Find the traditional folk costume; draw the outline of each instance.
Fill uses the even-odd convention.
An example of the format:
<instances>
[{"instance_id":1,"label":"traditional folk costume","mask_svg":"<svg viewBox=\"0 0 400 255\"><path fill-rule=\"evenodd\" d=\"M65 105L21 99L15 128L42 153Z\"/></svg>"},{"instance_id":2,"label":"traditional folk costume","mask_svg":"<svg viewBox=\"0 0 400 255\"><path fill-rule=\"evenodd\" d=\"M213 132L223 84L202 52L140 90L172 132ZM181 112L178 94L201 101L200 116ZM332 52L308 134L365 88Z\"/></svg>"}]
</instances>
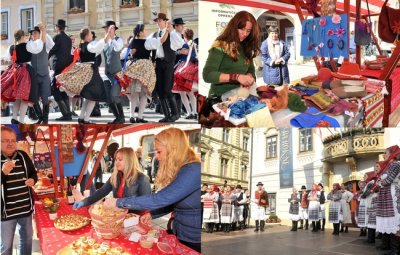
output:
<instances>
[{"instance_id":1,"label":"traditional folk costume","mask_svg":"<svg viewBox=\"0 0 400 255\"><path fill-rule=\"evenodd\" d=\"M328 219L330 223L333 223L334 230L333 234L335 235L339 235L340 222L341 214L341 202L342 194L340 191L340 186L337 184L338 187L328 194L327 199L331 201L329 205L329 217Z\"/></svg>"},{"instance_id":2,"label":"traditional folk costume","mask_svg":"<svg viewBox=\"0 0 400 255\"><path fill-rule=\"evenodd\" d=\"M317 229L321 229L321 231L324 231L325 227L326 220L325 213L325 200L326 202L325 194L323 189L323 185L321 183L317 184L319 185L321 189L320 194L320 215L319 220L317 223ZM321 223L321 219L322 221L322 226Z\"/></svg>"},{"instance_id":3,"label":"traditional folk costume","mask_svg":"<svg viewBox=\"0 0 400 255\"><path fill-rule=\"evenodd\" d=\"M218 205L219 193L216 191L212 191L203 195L204 208L203 213L203 221L206 225L206 229L208 233L212 233L214 228L214 224L219 222L219 214Z\"/></svg>"},{"instance_id":4,"label":"traditional folk costume","mask_svg":"<svg viewBox=\"0 0 400 255\"><path fill-rule=\"evenodd\" d=\"M49 107L49 101L48 99L51 95L51 82L49 74L49 67L48 54L53 47L54 43L50 35L46 33L46 40L43 45L41 50L38 54L33 53L31 60L32 67L35 71L36 75L35 77L37 82L38 90L38 96L42 99L43 111L40 107L39 103L35 102L33 106L37 115L38 115L39 120L37 124L41 123L46 124L48 123ZM33 30L30 31L31 35L35 31L40 33L39 27L35 26Z\"/></svg>"},{"instance_id":5,"label":"traditional folk costume","mask_svg":"<svg viewBox=\"0 0 400 255\"><path fill-rule=\"evenodd\" d=\"M256 226L256 230L255 228L256 233L259 230L264 231L266 216L265 212L267 207L269 206L268 195L266 191L264 190L256 190L253 199L252 198L253 205L252 209L253 209L252 215L254 220L255 220ZM260 181L257 185L257 187L259 186L263 186L263 185Z\"/></svg>"},{"instance_id":6,"label":"traditional folk costume","mask_svg":"<svg viewBox=\"0 0 400 255\"><path fill-rule=\"evenodd\" d=\"M308 197L307 192L302 193L304 192L300 193L300 209L299 213L300 217L300 225L299 229L303 229L303 224L304 224L303 220L305 220L305 230L308 230ZM303 184L302 189L303 190L307 189L306 188Z\"/></svg>"},{"instance_id":7,"label":"traditional folk costume","mask_svg":"<svg viewBox=\"0 0 400 255\"><path fill-rule=\"evenodd\" d=\"M356 218L357 225L360 229L360 236L366 236L367 234L367 230L366 225L367 227L368 218L366 214L367 213L366 208L366 197L365 193L366 191L366 187L365 182L361 181L358 184L360 190L354 195L353 199L357 201L357 205Z\"/></svg>"},{"instance_id":8,"label":"traditional folk costume","mask_svg":"<svg viewBox=\"0 0 400 255\"><path fill-rule=\"evenodd\" d=\"M244 228L244 219L243 217L244 207L246 203L247 199L245 194L241 191L239 193L235 193L235 199L233 205L234 207L232 223L232 229L235 230L236 228L237 223L239 223L240 230Z\"/></svg>"},{"instance_id":9,"label":"traditional folk costume","mask_svg":"<svg viewBox=\"0 0 400 255\"><path fill-rule=\"evenodd\" d=\"M232 191L228 192L225 192L225 193L221 195L221 198L222 204L220 212L221 216L221 220L220 221L222 225L222 231L227 232L231 231L230 230L230 224L232 223L233 213L233 203L236 199L236 197L233 193Z\"/></svg>"},{"instance_id":10,"label":"traditional folk costume","mask_svg":"<svg viewBox=\"0 0 400 255\"><path fill-rule=\"evenodd\" d=\"M34 103L38 101L38 89L35 71L31 65L32 54L39 54L43 48L43 42L39 39L35 41L30 41L27 43L21 43L11 46L9 52L13 59L13 63L1 76L1 99L7 102L13 102L13 116L10 124L15 124L24 123L25 115L28 107L28 103ZM17 120L18 116L18 112L20 113L19 120Z\"/></svg>"},{"instance_id":11,"label":"traditional folk costume","mask_svg":"<svg viewBox=\"0 0 400 255\"><path fill-rule=\"evenodd\" d=\"M316 190L311 190L313 191L310 191L307 198L309 202L308 209L308 218L312 223L312 228L313 226L312 232L317 232L316 223L319 220L320 216L320 201L319 203L320 197L320 192Z\"/></svg>"},{"instance_id":12,"label":"traditional folk costume","mask_svg":"<svg viewBox=\"0 0 400 255\"><path fill-rule=\"evenodd\" d=\"M298 194L291 194L290 198L288 198L288 202L290 203L289 212L289 216L292 222L292 227L291 231L297 231L297 225L299 218L300 220L299 211L299 204L300 200L297 195Z\"/></svg>"},{"instance_id":13,"label":"traditional folk costume","mask_svg":"<svg viewBox=\"0 0 400 255\"><path fill-rule=\"evenodd\" d=\"M376 218L376 213L375 204L378 194L372 190L374 184L373 180L366 185L362 191L359 199L360 201L358 211L358 226L361 228L367 228L368 232L368 236L367 243L374 243L375 241ZM365 237L365 231L363 235Z\"/></svg>"},{"instance_id":14,"label":"traditional folk costume","mask_svg":"<svg viewBox=\"0 0 400 255\"><path fill-rule=\"evenodd\" d=\"M347 224L351 224L352 223L351 216L350 203L353 198L354 195L350 192L347 190L343 191L342 192L341 204L342 212L342 224L340 232L344 232L343 231L346 233L348 232L348 228ZM345 231L344 229L345 226Z\"/></svg>"}]
</instances>

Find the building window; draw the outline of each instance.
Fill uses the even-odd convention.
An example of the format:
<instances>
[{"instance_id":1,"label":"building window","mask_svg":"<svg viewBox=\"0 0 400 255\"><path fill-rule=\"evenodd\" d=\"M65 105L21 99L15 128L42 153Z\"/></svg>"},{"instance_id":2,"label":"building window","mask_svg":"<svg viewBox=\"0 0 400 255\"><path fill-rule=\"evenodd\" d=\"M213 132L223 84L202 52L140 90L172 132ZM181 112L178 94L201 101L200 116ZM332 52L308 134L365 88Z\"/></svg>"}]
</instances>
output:
<instances>
[{"instance_id":1,"label":"building window","mask_svg":"<svg viewBox=\"0 0 400 255\"><path fill-rule=\"evenodd\" d=\"M139 6L139 0L121 0L121 7L126 8L130 8Z\"/></svg>"},{"instance_id":2,"label":"building window","mask_svg":"<svg viewBox=\"0 0 400 255\"><path fill-rule=\"evenodd\" d=\"M207 129L206 128L202 128L201 130L201 134L206 135L207 131L206 133Z\"/></svg>"},{"instance_id":3,"label":"building window","mask_svg":"<svg viewBox=\"0 0 400 255\"><path fill-rule=\"evenodd\" d=\"M276 213L276 193L268 193L268 197L269 203L270 213Z\"/></svg>"},{"instance_id":4,"label":"building window","mask_svg":"<svg viewBox=\"0 0 400 255\"><path fill-rule=\"evenodd\" d=\"M8 12L1 12L1 40L8 40Z\"/></svg>"},{"instance_id":5,"label":"building window","mask_svg":"<svg viewBox=\"0 0 400 255\"><path fill-rule=\"evenodd\" d=\"M229 141L229 129L225 129L224 127L223 132L223 141L224 143L228 143Z\"/></svg>"},{"instance_id":6,"label":"building window","mask_svg":"<svg viewBox=\"0 0 400 255\"><path fill-rule=\"evenodd\" d=\"M29 32L29 30L33 29L34 23L34 15L33 8L29 8L25 9L21 9L21 29L27 33Z\"/></svg>"},{"instance_id":7,"label":"building window","mask_svg":"<svg viewBox=\"0 0 400 255\"><path fill-rule=\"evenodd\" d=\"M69 8L70 6L68 13L80 13L85 11L85 0L70 0L69 3Z\"/></svg>"},{"instance_id":8,"label":"building window","mask_svg":"<svg viewBox=\"0 0 400 255\"><path fill-rule=\"evenodd\" d=\"M266 158L273 158L277 157L277 136L273 136L271 137L267 137L267 147Z\"/></svg>"},{"instance_id":9,"label":"building window","mask_svg":"<svg viewBox=\"0 0 400 255\"><path fill-rule=\"evenodd\" d=\"M247 152L248 148L249 137L245 136L243 138L243 150L246 150Z\"/></svg>"},{"instance_id":10,"label":"building window","mask_svg":"<svg viewBox=\"0 0 400 255\"><path fill-rule=\"evenodd\" d=\"M206 153L205 152L201 152L201 161L204 162L205 162L206 158Z\"/></svg>"},{"instance_id":11,"label":"building window","mask_svg":"<svg viewBox=\"0 0 400 255\"><path fill-rule=\"evenodd\" d=\"M221 171L220 172L220 176L227 176L228 174L228 164L229 160L225 158L221 158L221 162L220 167Z\"/></svg>"},{"instance_id":12,"label":"building window","mask_svg":"<svg viewBox=\"0 0 400 255\"><path fill-rule=\"evenodd\" d=\"M248 165L244 164L242 166L242 173L241 180L247 181L247 175L248 171L247 166Z\"/></svg>"},{"instance_id":13,"label":"building window","mask_svg":"<svg viewBox=\"0 0 400 255\"><path fill-rule=\"evenodd\" d=\"M312 134L311 129L301 129L300 132L300 152L312 151Z\"/></svg>"}]
</instances>

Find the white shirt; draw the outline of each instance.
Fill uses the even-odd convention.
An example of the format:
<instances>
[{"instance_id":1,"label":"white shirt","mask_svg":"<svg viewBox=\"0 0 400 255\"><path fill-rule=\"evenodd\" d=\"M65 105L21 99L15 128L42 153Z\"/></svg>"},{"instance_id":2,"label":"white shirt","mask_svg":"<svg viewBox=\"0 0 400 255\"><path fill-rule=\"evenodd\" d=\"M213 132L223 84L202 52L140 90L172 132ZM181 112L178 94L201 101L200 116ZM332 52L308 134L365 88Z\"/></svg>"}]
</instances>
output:
<instances>
[{"instance_id":1,"label":"white shirt","mask_svg":"<svg viewBox=\"0 0 400 255\"><path fill-rule=\"evenodd\" d=\"M157 58L164 58L164 52L162 46L161 40L162 36L166 33L166 28L162 29L164 30L158 30L157 35L159 35L160 31L162 31L161 36L158 36L155 38L154 39L153 34L148 37L145 42L145 48L148 50L157 50L156 55ZM175 51L183 47L184 43L185 43L180 34L174 30L170 34L170 48L174 51Z\"/></svg>"},{"instance_id":2,"label":"white shirt","mask_svg":"<svg viewBox=\"0 0 400 255\"><path fill-rule=\"evenodd\" d=\"M103 50L106 44L104 38L97 41L92 41L88 46L88 51L94 53L96 53L96 55L100 54ZM109 40L108 45L113 46L114 51L119 52L117 51L121 51L124 45L123 46L123 42L122 38L115 39L115 38L111 40Z\"/></svg>"}]
</instances>

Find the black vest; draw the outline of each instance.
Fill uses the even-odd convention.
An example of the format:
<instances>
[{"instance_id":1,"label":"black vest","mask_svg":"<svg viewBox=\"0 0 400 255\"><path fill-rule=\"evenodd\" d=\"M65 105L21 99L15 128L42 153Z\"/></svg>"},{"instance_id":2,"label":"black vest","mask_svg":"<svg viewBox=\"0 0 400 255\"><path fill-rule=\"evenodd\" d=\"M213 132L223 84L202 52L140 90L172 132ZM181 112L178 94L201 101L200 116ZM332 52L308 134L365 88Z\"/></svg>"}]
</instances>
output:
<instances>
[{"instance_id":1,"label":"black vest","mask_svg":"<svg viewBox=\"0 0 400 255\"><path fill-rule=\"evenodd\" d=\"M167 62L172 63L170 62L175 63L175 59L176 57L175 50L174 52L171 48L170 34L169 33L167 39L162 45L164 53L164 60Z\"/></svg>"}]
</instances>

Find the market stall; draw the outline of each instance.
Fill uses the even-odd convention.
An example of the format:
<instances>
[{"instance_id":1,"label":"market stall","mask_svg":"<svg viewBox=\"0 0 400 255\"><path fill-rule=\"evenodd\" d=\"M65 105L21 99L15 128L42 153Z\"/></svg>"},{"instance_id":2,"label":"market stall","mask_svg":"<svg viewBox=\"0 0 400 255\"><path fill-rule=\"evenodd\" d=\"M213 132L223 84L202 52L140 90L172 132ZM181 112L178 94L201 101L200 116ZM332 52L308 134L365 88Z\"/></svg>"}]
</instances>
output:
<instances>
[{"instance_id":1,"label":"market stall","mask_svg":"<svg viewBox=\"0 0 400 255\"><path fill-rule=\"evenodd\" d=\"M313 58L316 66L316 74L305 76L300 80L292 81L287 88L281 87L266 87L270 84L257 84L257 93L251 93L245 96L237 94L232 97L199 100L200 112L205 108L207 109L200 118L201 125L209 127L216 126L241 126L260 127L264 126L289 127L341 126L350 127L389 127L389 116L392 120L391 125L397 125L396 120L400 95L399 87L400 81L400 69L399 65L400 53L400 44L393 45L391 57L378 55L375 60L371 60L361 63L361 49L364 45L374 42L381 54L377 37L370 26L370 17L379 15L382 8L387 8L386 2L378 1L355 0L333 1L294 1L290 0L262 1L239 1L233 0L229 1L211 0L209 2L224 3L256 8L253 12L259 15L262 9L290 13L296 13L301 23L301 55ZM356 30L356 46L355 63L350 64L350 33L352 29ZM302 114L319 117L300 125L296 118L306 119ZM382 32L379 23L379 37L385 37ZM396 28L392 28L391 32L396 36ZM254 122L254 118L264 120ZM400 15L400 10L393 10ZM359 27L364 29L360 34ZM355 22L354 27L349 22ZM320 121L326 118L330 121ZM384 20L385 16L379 19Z\"/></svg>"},{"instance_id":2,"label":"market stall","mask_svg":"<svg viewBox=\"0 0 400 255\"><path fill-rule=\"evenodd\" d=\"M107 254L155 254L200 254L180 243L175 235L167 234L166 230L154 225L141 223L139 219L141 215L132 213L125 209L103 207L101 201L89 207L84 207L73 210L73 201L82 201L83 195L88 196L93 187L92 183L102 157L111 138L115 139L121 136L122 142L126 134L130 146L136 147L149 137L153 136L171 125L147 124L137 125L25 125L10 125L17 133L19 137L18 147L28 153L33 159L34 165L38 172L39 180L33 188L36 194L34 217L41 249L43 254ZM88 165L95 142L98 149L100 144L99 156L88 172ZM199 125L183 125L182 129L190 136L190 132L199 132ZM70 181L72 176L77 180L74 184Z\"/></svg>"}]
</instances>

